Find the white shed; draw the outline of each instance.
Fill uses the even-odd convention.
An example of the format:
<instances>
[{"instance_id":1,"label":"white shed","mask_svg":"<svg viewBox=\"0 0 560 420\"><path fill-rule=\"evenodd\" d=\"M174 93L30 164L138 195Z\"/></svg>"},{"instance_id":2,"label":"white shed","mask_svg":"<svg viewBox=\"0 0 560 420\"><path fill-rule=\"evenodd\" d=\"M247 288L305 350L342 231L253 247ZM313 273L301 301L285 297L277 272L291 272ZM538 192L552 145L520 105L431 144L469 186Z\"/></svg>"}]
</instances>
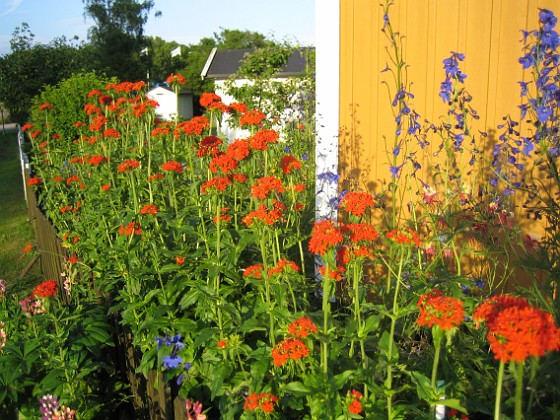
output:
<instances>
[{"instance_id":1,"label":"white shed","mask_svg":"<svg viewBox=\"0 0 560 420\"><path fill-rule=\"evenodd\" d=\"M179 91L178 100L173 88L166 86L157 86L147 92L147 96L151 99L157 101L159 105L156 109L156 113L158 117L164 120L172 120L178 117L183 120L190 120L193 116L193 93L184 89Z\"/></svg>"}]
</instances>

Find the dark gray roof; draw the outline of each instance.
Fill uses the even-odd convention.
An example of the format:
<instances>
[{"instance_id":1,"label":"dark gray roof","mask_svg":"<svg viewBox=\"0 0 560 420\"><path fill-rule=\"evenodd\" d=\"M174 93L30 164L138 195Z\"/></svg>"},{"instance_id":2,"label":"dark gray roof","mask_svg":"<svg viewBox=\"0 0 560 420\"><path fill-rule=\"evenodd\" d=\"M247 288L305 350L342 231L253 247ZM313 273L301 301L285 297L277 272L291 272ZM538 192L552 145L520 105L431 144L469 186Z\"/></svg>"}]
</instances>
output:
<instances>
[{"instance_id":1,"label":"dark gray roof","mask_svg":"<svg viewBox=\"0 0 560 420\"><path fill-rule=\"evenodd\" d=\"M203 78L225 79L237 72L241 64L245 58L245 54L253 52L254 48L222 50L213 49L201 74ZM290 56L287 63L276 76L281 77L286 77L305 74L306 62L305 54L300 51L296 50Z\"/></svg>"}]
</instances>

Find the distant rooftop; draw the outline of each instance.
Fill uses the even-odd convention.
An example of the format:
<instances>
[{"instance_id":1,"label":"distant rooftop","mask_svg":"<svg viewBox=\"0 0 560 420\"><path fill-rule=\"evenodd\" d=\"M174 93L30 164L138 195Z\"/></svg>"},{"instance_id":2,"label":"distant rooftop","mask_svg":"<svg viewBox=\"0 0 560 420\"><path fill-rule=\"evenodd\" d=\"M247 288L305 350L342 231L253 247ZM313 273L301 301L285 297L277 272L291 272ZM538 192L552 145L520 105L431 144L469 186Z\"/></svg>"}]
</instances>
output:
<instances>
[{"instance_id":1,"label":"distant rooftop","mask_svg":"<svg viewBox=\"0 0 560 420\"><path fill-rule=\"evenodd\" d=\"M215 47L211 52L201 73L202 78L224 79L229 77L237 72L245 58L245 54L254 52L255 48L236 49L226 50L219 50ZM305 74L306 62L305 55L296 49L290 56L286 65L280 71L277 75L279 77L286 77Z\"/></svg>"}]
</instances>

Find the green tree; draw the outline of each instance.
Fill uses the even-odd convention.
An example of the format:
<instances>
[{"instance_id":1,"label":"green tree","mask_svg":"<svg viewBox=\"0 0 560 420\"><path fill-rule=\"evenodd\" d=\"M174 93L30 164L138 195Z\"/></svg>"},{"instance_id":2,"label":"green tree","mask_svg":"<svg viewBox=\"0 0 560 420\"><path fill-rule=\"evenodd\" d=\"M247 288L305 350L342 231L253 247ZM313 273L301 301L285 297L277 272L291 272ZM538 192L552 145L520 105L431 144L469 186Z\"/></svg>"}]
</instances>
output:
<instances>
[{"instance_id":1,"label":"green tree","mask_svg":"<svg viewBox=\"0 0 560 420\"><path fill-rule=\"evenodd\" d=\"M157 36L155 37L148 37L147 42L149 46L147 58L150 62L150 66L149 70L151 83L162 83L171 73L176 73L187 65L187 58L189 47L178 43L174 41L169 42ZM181 50L181 54L173 57L171 56L171 52L179 47Z\"/></svg>"},{"instance_id":2,"label":"green tree","mask_svg":"<svg viewBox=\"0 0 560 420\"><path fill-rule=\"evenodd\" d=\"M96 57L99 63L104 67L107 74L118 78L122 81L135 81L144 79L147 73L149 62L141 57L141 51L147 46L144 34L144 25L147 21L149 13L155 4L153 0L138 1L134 0L83 0L85 8L84 14L93 19L95 25L90 28L89 38L96 50ZM157 12L156 17L162 14Z\"/></svg>"},{"instance_id":3,"label":"green tree","mask_svg":"<svg viewBox=\"0 0 560 420\"><path fill-rule=\"evenodd\" d=\"M26 50L31 48L34 43L34 39L35 35L31 31L29 26L25 21L22 24L14 29L10 43L10 47L13 52Z\"/></svg>"},{"instance_id":4,"label":"green tree","mask_svg":"<svg viewBox=\"0 0 560 420\"><path fill-rule=\"evenodd\" d=\"M26 122L28 117L32 98L38 94L45 85L56 85L60 81L70 77L75 72L92 69L91 64L91 50L87 45L77 46L70 45L64 38L60 38L47 45L39 44L26 48L18 49L7 55L0 57L0 100L10 111L12 121L22 124Z\"/></svg>"},{"instance_id":5,"label":"green tree","mask_svg":"<svg viewBox=\"0 0 560 420\"><path fill-rule=\"evenodd\" d=\"M213 34L213 38L206 37L201 39L198 44L190 45L187 54L187 65L179 72L185 76L187 83L187 89L191 90L195 96L195 98L199 97L202 93L214 90L214 82L210 79L206 79L202 80L200 75L211 52L214 47L221 49L233 49L265 47L275 45L275 41L267 39L264 35L257 32L226 29L221 28L221 32Z\"/></svg>"}]
</instances>

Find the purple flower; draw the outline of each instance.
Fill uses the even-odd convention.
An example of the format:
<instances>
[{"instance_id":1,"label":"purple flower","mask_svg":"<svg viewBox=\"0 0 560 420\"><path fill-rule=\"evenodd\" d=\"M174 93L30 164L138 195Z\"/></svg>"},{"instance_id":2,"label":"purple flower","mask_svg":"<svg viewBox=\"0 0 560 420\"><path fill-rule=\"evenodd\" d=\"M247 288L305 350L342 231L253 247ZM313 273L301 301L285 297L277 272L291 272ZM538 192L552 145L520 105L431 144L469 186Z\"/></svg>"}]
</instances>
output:
<instances>
[{"instance_id":1,"label":"purple flower","mask_svg":"<svg viewBox=\"0 0 560 420\"><path fill-rule=\"evenodd\" d=\"M390 171L392 178L398 178L399 176L400 169L404 166L404 163L399 166L390 166Z\"/></svg>"},{"instance_id":2,"label":"purple flower","mask_svg":"<svg viewBox=\"0 0 560 420\"><path fill-rule=\"evenodd\" d=\"M337 174L329 171L328 171L322 173L317 176L318 180L322 181L326 181L329 183L336 184L341 176Z\"/></svg>"},{"instance_id":3,"label":"purple flower","mask_svg":"<svg viewBox=\"0 0 560 420\"><path fill-rule=\"evenodd\" d=\"M550 31L555 27L557 23L557 19L552 11L545 9L539 9L539 20L540 22L543 26L543 31Z\"/></svg>"},{"instance_id":4,"label":"purple flower","mask_svg":"<svg viewBox=\"0 0 560 420\"><path fill-rule=\"evenodd\" d=\"M164 356L163 359L163 365L168 369L172 369L178 367L182 362L182 357L176 354L170 354L172 355Z\"/></svg>"}]
</instances>

